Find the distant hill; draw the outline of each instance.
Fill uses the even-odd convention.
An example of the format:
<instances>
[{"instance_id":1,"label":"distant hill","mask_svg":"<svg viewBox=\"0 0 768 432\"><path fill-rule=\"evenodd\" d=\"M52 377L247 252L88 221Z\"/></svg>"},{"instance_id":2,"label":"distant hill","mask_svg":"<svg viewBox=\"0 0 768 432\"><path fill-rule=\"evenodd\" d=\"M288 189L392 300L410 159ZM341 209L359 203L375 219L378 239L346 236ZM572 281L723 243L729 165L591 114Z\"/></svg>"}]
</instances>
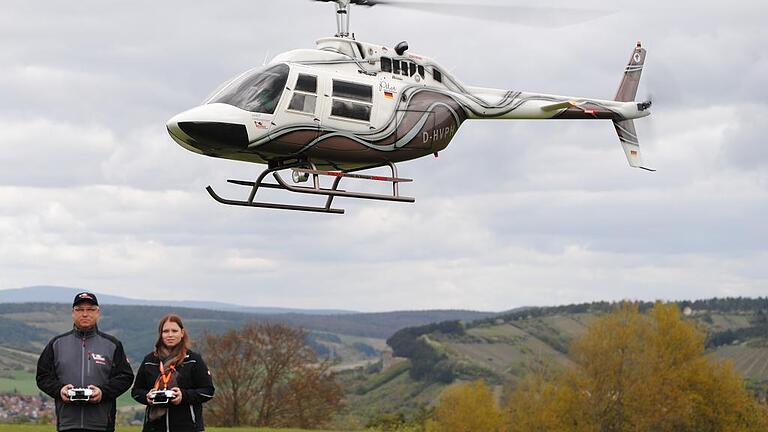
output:
<instances>
[{"instance_id":1,"label":"distant hill","mask_svg":"<svg viewBox=\"0 0 768 432\"><path fill-rule=\"evenodd\" d=\"M401 329L386 341L400 361L390 362L389 368L382 363L365 371L351 371L342 375L348 394L348 413L368 418L377 414L398 411L412 414L430 405L450 382L483 379L497 388L518 382L532 370L545 363L556 369L569 367L571 363L569 356L571 342L585 333L592 321L617 307L615 303L597 302L555 307L526 308L467 323L448 321ZM764 397L768 392L768 299L727 298L678 302L681 309L689 308L689 315L684 317L706 332L708 352L722 359L732 361L736 369L747 381L748 388ZM640 310L651 309L653 302L640 304Z\"/></svg>"},{"instance_id":2,"label":"distant hill","mask_svg":"<svg viewBox=\"0 0 768 432\"><path fill-rule=\"evenodd\" d=\"M319 315L335 315L359 313L355 311L330 309L301 309L270 307L261 307L238 305L212 301L178 300L148 300L131 298L100 293L96 291L91 291L98 296L100 304L123 305L167 306L241 312L259 314L276 314L289 313ZM72 300L77 293L88 290L76 288L55 286L32 286L21 288L0 290L0 303L9 303L44 302L71 304Z\"/></svg>"},{"instance_id":3,"label":"distant hill","mask_svg":"<svg viewBox=\"0 0 768 432\"><path fill-rule=\"evenodd\" d=\"M102 306L102 313L99 326L103 331L113 334L121 339L130 358L134 360L139 359L151 349L157 336L157 323L162 316L172 312L181 315L194 340L200 340L204 332L217 333L241 326L252 321L274 322L303 328L314 335L320 345L315 347L322 353L324 345L334 352L345 349L349 358L354 350L347 347L362 343L356 350L375 355L384 347L383 341L401 328L422 325L433 321L456 320L470 321L490 317L491 313L467 311L426 311L375 313L371 314L314 315L293 313L261 314L167 306L106 305ZM71 303L0 303L0 347L8 348L30 353L39 353L49 338L72 328ZM4 363L0 357L0 366Z\"/></svg>"}]
</instances>

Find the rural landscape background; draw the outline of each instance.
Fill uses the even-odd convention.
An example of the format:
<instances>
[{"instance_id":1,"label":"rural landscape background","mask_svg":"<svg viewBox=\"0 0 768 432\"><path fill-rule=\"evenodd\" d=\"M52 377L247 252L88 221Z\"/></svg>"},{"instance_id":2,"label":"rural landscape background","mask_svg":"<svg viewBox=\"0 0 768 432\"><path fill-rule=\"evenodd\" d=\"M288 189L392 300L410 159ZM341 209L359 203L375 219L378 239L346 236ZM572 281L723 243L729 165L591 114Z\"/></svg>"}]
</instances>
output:
<instances>
[{"instance_id":1,"label":"rural landscape background","mask_svg":"<svg viewBox=\"0 0 768 432\"><path fill-rule=\"evenodd\" d=\"M336 430L362 430L366 428L393 430L418 423L433 414L442 393L453 384L481 381L487 385L496 400L501 401L542 364L555 370L572 368L571 343L584 334L592 322L617 309L617 304L602 302L552 307L529 307L495 313L453 310L359 313L352 311L293 310L237 312L234 305L220 304L211 309L184 306L183 300L171 305L126 298L103 296L100 329L120 337L134 366L152 348L156 335L156 323L162 315L172 311L183 317L194 341L202 343L204 334L222 334L254 322L282 324L305 330L307 344L321 361L328 360L335 380L343 390L343 401L323 427ZM10 423L46 423L51 421L51 402L39 394L34 381L34 369L38 354L49 338L71 328L71 303L67 302L77 290L72 288L32 287L0 292L0 420ZM764 405L768 391L768 299L725 298L674 303L685 321L693 324L706 334L706 357L732 363L750 395ZM141 424L143 408L124 395L119 401L121 425ZM640 312L648 311L654 303L637 303Z\"/></svg>"}]
</instances>

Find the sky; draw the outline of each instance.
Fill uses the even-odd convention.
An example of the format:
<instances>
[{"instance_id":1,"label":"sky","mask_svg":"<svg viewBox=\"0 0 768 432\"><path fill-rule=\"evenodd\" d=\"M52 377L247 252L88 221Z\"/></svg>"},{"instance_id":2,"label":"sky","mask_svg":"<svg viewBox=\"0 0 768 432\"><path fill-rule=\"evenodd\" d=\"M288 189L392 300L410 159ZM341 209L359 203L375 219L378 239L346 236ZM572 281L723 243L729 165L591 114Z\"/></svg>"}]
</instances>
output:
<instances>
[{"instance_id":1,"label":"sky","mask_svg":"<svg viewBox=\"0 0 768 432\"><path fill-rule=\"evenodd\" d=\"M611 99L637 40L649 51L637 99L653 98L652 117L636 120L646 165L658 169L655 173L629 168L610 121L469 121L440 155L400 164L399 175L416 180L402 186L401 194L417 197L414 205L337 199L347 212L341 216L222 206L203 190L209 184L228 197L240 191L227 185L226 178L254 179L263 166L209 158L184 150L168 137L164 123L175 114L197 105L220 83L287 50L313 47L315 40L336 32L332 4L300 0L148 1L81 0L76 2L4 0L0 23L0 289L39 285L60 285L137 298L213 300L247 305L380 311L443 308L500 311L522 306L628 299L665 300L768 295L768 147L763 137L768 130L768 8L762 1L734 1L703 7L700 2L611 2L613 13L595 20L555 29L494 20L485 21L383 7L353 9L351 27L358 39L390 46L407 39L411 52L433 57L467 85ZM601 7L599 2L579 2L586 7Z\"/></svg>"}]
</instances>

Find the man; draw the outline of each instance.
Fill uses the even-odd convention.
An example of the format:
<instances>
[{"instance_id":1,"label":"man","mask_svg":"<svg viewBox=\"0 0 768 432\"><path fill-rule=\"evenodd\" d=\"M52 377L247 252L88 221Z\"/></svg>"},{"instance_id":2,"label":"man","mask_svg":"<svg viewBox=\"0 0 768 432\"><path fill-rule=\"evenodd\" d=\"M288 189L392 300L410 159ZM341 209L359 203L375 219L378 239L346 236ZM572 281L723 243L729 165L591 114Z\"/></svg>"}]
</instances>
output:
<instances>
[{"instance_id":1,"label":"man","mask_svg":"<svg viewBox=\"0 0 768 432\"><path fill-rule=\"evenodd\" d=\"M37 386L55 400L57 431L95 431L113 432L115 427L116 398L129 389L133 380L133 372L128 362L121 343L117 339L98 330L97 324L100 314L98 300L94 294L85 292L76 295L73 302L72 316L75 327L70 331L55 337L47 345L40 356L37 366ZM69 390L87 388L90 394L87 401L70 399Z\"/></svg>"}]
</instances>

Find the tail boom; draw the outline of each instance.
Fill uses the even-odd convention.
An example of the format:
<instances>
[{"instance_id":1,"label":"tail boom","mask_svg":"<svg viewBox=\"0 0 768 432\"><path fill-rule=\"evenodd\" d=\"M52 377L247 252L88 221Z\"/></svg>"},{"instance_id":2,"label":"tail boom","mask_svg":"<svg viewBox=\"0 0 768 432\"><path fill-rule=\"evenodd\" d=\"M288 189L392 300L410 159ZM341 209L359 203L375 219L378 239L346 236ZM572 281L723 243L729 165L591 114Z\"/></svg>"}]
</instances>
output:
<instances>
[{"instance_id":1,"label":"tail boom","mask_svg":"<svg viewBox=\"0 0 768 432\"><path fill-rule=\"evenodd\" d=\"M633 120L650 115L651 101L637 102L635 100L646 56L646 52L639 41L633 50L616 94L614 100L604 100L535 93L509 91L476 87L467 87L463 93L454 94L455 99L466 108L468 119L599 119L612 121L630 166L655 171L643 165L637 134Z\"/></svg>"}]
</instances>

